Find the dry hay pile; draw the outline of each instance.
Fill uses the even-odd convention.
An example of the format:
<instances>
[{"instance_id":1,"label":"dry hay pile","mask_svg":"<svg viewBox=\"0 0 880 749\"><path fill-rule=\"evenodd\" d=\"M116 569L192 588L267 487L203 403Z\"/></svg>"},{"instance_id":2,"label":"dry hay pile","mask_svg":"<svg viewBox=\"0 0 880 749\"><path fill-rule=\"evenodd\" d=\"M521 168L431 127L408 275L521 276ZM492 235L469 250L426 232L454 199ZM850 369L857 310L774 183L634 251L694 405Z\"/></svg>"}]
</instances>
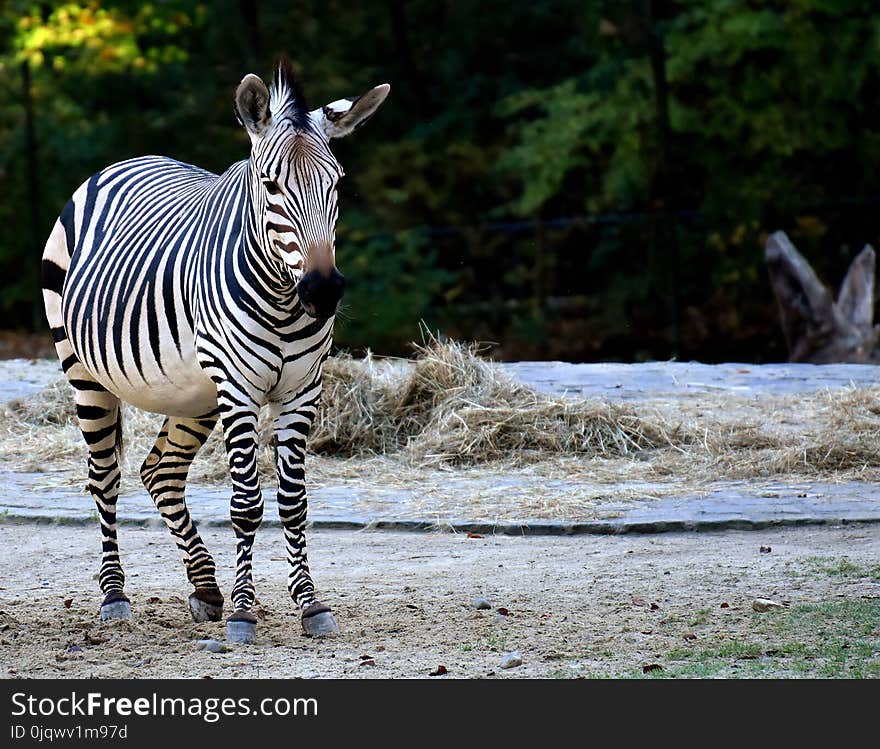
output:
<instances>
[{"instance_id":1,"label":"dry hay pile","mask_svg":"<svg viewBox=\"0 0 880 749\"><path fill-rule=\"evenodd\" d=\"M337 358L328 360L324 372L324 405L310 437L310 450L319 453L349 456L367 453L399 454L413 464L472 464L498 460L531 461L553 454L579 454L594 457L622 456L647 448L657 447L682 438L663 420L628 407L597 400L574 400L541 394L509 378L498 367L480 357L475 346L434 343L420 350L413 361Z\"/></svg>"},{"instance_id":2,"label":"dry hay pile","mask_svg":"<svg viewBox=\"0 0 880 749\"><path fill-rule=\"evenodd\" d=\"M832 479L848 480L858 478L875 481L880 474L880 388L854 388L826 390L810 395L768 399L764 404L762 417L741 423L730 423L730 414L720 423L713 450L717 456L717 464L724 475L735 478L749 478L755 476L793 475L820 476Z\"/></svg>"},{"instance_id":3,"label":"dry hay pile","mask_svg":"<svg viewBox=\"0 0 880 749\"><path fill-rule=\"evenodd\" d=\"M596 399L573 399L542 394L507 377L501 369L480 357L475 346L433 343L419 350L414 360L336 357L325 362L323 405L309 440L310 454L334 457L332 474L364 475L371 463L387 476L389 460L399 467L399 475L418 479L418 470L499 464L512 468L527 466L563 478L589 474L590 479L607 485L629 480L635 475L698 484L721 478L801 476L847 479L880 475L880 389L826 391L805 396L749 397L720 394L692 399L619 404ZM36 394L10 403L0 411L0 462L20 471L64 471L84 476L85 447L76 425L71 390L63 379ZM129 474L146 457L163 417L126 407L124 425ZM225 456L218 428L193 465L193 480L227 482ZM260 472L268 478L272 475L271 449L261 451ZM264 413L261 440L268 445L270 426ZM321 458L312 461L321 480Z\"/></svg>"}]
</instances>

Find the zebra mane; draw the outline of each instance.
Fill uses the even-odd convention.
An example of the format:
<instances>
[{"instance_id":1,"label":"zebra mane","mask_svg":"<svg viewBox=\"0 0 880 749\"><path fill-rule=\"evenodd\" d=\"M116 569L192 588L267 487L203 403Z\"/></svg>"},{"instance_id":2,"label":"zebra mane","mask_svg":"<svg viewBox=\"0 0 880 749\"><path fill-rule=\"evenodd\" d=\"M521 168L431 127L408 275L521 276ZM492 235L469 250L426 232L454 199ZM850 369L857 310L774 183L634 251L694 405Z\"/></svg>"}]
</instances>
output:
<instances>
[{"instance_id":1,"label":"zebra mane","mask_svg":"<svg viewBox=\"0 0 880 749\"><path fill-rule=\"evenodd\" d=\"M302 89L294 74L292 64L288 58L282 56L276 63L270 93L270 110L274 118L283 115L292 118L297 126L305 128L310 126L309 111Z\"/></svg>"}]
</instances>

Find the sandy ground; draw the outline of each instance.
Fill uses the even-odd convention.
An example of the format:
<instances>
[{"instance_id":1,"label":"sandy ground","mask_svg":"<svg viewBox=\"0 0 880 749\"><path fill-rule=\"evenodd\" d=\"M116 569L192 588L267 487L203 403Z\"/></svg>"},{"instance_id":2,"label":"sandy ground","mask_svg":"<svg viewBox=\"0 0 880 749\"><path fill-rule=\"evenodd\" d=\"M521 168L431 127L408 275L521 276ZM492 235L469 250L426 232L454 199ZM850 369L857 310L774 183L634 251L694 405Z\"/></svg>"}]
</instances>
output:
<instances>
[{"instance_id":1,"label":"sandy ground","mask_svg":"<svg viewBox=\"0 0 880 749\"><path fill-rule=\"evenodd\" d=\"M164 528L122 527L121 541L135 617L129 622L98 622L98 528L0 524L0 673L6 677L216 677L427 677L443 663L450 677L558 677L641 674L642 666L663 661L675 650L766 641L768 614L755 614L750 603L759 596L777 599L792 610L801 604L862 600L880 595L878 577L864 574L826 574L820 569L876 569L880 554L880 526L796 528L775 531L673 534L651 536L507 537L469 538L463 535L374 532L315 531L309 536L312 570L324 600L334 607L343 634L320 640L306 639L284 588L286 571L279 529L265 528L257 538L255 567L261 617L257 643L214 654L195 649L198 638L224 638L223 624L193 624L186 609L187 584L176 550ZM212 527L203 535L218 564L221 585L228 593L234 559L232 532ZM522 655L521 667L500 669L505 653L515 650ZM477 612L471 604L478 595L491 600L494 609Z\"/></svg>"}]
</instances>

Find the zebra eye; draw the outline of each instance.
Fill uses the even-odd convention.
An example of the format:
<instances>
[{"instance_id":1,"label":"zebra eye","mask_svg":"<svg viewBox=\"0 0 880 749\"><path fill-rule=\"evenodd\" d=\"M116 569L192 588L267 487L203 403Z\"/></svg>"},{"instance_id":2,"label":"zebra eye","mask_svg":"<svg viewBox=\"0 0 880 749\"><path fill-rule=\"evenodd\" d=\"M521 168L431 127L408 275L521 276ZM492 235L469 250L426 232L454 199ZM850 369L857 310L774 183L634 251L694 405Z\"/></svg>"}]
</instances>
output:
<instances>
[{"instance_id":1,"label":"zebra eye","mask_svg":"<svg viewBox=\"0 0 880 749\"><path fill-rule=\"evenodd\" d=\"M280 194L281 191L276 182L269 180L264 180L263 183L266 189L269 194L274 195Z\"/></svg>"}]
</instances>

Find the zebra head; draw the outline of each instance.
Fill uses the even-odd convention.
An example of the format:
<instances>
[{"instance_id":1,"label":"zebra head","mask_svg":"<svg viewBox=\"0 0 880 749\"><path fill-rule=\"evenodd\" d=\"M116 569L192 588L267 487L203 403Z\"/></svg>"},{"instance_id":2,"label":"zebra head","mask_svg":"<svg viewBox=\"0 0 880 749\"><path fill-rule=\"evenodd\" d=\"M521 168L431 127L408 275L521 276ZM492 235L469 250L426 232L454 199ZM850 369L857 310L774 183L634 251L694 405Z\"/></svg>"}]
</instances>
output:
<instances>
[{"instance_id":1,"label":"zebra head","mask_svg":"<svg viewBox=\"0 0 880 749\"><path fill-rule=\"evenodd\" d=\"M318 109L309 111L288 67L283 62L276 69L271 89L256 75L249 74L239 83L235 98L236 114L251 138L251 174L253 203L261 219L259 228L263 245L295 284L299 300L307 314L316 318L329 318L335 314L344 291L344 278L335 263L335 233L338 214L336 186L344 172L329 148L330 139L348 135L370 118L386 98L391 86L382 84L357 97L335 101Z\"/></svg>"}]
</instances>

